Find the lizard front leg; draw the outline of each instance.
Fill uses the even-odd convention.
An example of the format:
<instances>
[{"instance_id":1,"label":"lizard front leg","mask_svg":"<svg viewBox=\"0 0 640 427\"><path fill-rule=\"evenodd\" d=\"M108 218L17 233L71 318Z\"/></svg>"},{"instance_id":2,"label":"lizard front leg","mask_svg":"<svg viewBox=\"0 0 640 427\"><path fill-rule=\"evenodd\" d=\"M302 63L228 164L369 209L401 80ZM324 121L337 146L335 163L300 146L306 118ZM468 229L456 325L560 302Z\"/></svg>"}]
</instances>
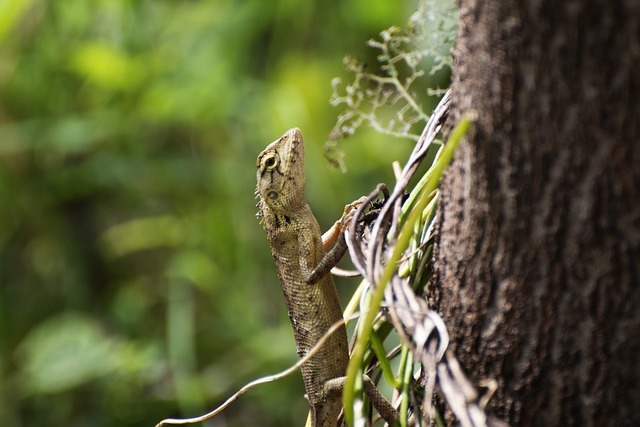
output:
<instances>
[{"instance_id":1,"label":"lizard front leg","mask_svg":"<svg viewBox=\"0 0 640 427\"><path fill-rule=\"evenodd\" d=\"M322 244L324 249L328 251L315 267L308 264L301 266L305 280L308 284L313 284L330 272L342 258L346 252L347 248L345 237L345 233L356 210L359 207L366 201L366 196L361 198L345 206L342 217L326 232L322 236ZM299 246L303 248L310 244L310 242L304 242ZM310 257L301 256L301 260L308 260Z\"/></svg>"}]
</instances>

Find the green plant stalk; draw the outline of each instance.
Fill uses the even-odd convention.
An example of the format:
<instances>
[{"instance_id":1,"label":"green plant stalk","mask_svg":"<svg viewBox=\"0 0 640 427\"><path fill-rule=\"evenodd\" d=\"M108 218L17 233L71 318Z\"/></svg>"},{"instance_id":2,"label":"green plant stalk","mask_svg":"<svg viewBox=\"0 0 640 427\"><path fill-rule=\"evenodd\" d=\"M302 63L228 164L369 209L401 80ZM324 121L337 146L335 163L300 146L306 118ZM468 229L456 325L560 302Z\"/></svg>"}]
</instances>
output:
<instances>
[{"instance_id":1,"label":"green plant stalk","mask_svg":"<svg viewBox=\"0 0 640 427\"><path fill-rule=\"evenodd\" d=\"M360 300L362 294L367 284L364 279L358 286L355 291L345 309L343 313L343 316L345 320L345 326L348 326L353 315L358 307Z\"/></svg>"},{"instance_id":2,"label":"green plant stalk","mask_svg":"<svg viewBox=\"0 0 640 427\"><path fill-rule=\"evenodd\" d=\"M386 356L386 352L380 339L376 333L371 333L371 346L377 357L380 364L381 369L386 381L394 388L398 388L401 384L400 380L396 379L393 374L389 361Z\"/></svg>"},{"instance_id":3,"label":"green plant stalk","mask_svg":"<svg viewBox=\"0 0 640 427\"><path fill-rule=\"evenodd\" d=\"M413 228L415 224L422 216L422 212L431 199L430 193L435 190L444 171L450 162L457 147L471 125L471 120L463 117L451 133L448 143L443 147L441 154L432 167L433 172L414 208L409 214L400 232L393 252L384 269L381 277L370 302L370 308L367 312L362 326L360 338L356 344L347 369L347 377L345 383L343 395L344 415L348 425L354 425L354 413L353 406L355 399L355 388L357 376L362 378L362 361L372 333L372 324L384 297L384 291L394 274L397 264L408 245L413 235Z\"/></svg>"},{"instance_id":4,"label":"green plant stalk","mask_svg":"<svg viewBox=\"0 0 640 427\"><path fill-rule=\"evenodd\" d=\"M437 409L436 407L435 414L435 420L438 427L445 427L445 426L444 422Z\"/></svg>"},{"instance_id":5,"label":"green plant stalk","mask_svg":"<svg viewBox=\"0 0 640 427\"><path fill-rule=\"evenodd\" d=\"M415 225L414 234L415 238L410 251L413 254L409 257L408 268L407 267L408 273L414 275L411 277L420 277L419 273L421 272L420 266L424 265L426 261L424 256L420 257L419 255L421 251L417 250L422 246L426 244L425 234L435 217L438 197L439 194L437 190L430 194L431 199L423 212L422 219ZM427 251L430 246L424 246L422 252ZM400 271L400 277L405 277L404 271Z\"/></svg>"},{"instance_id":6,"label":"green plant stalk","mask_svg":"<svg viewBox=\"0 0 640 427\"><path fill-rule=\"evenodd\" d=\"M426 283L430 279L422 277L425 272L426 267L433 251L433 243L429 243L423 250L423 253L419 260L416 260L415 274L412 278L414 285L414 291L420 283ZM423 226L420 231L420 245L427 243L426 236L427 231L435 217L437 203L439 199L439 194L437 193L436 195L426 208L427 215L423 217ZM418 258L417 252L415 258Z\"/></svg>"},{"instance_id":7,"label":"green plant stalk","mask_svg":"<svg viewBox=\"0 0 640 427\"><path fill-rule=\"evenodd\" d=\"M404 203L402 208L403 216L413 207L415 203L417 198L422 194L421 191L430 179L433 173L433 166L428 169L415 186L414 189ZM433 162L434 164L438 161L443 145L435 142L431 144L436 146L440 145L434 157Z\"/></svg>"},{"instance_id":8,"label":"green plant stalk","mask_svg":"<svg viewBox=\"0 0 640 427\"><path fill-rule=\"evenodd\" d=\"M410 353L408 347L404 344L402 348L401 359L398 374L398 378L406 378L405 374L407 370L412 371L412 366L408 362ZM408 414L402 403L401 405L401 411L399 415L399 422L401 427L408 427ZM401 392L402 398L402 402L408 401L409 397L408 388L407 384L403 383Z\"/></svg>"},{"instance_id":9,"label":"green plant stalk","mask_svg":"<svg viewBox=\"0 0 640 427\"><path fill-rule=\"evenodd\" d=\"M409 392L410 379L412 372L413 358L413 354L409 351L407 347L404 347L407 353L406 362L407 368L405 368L403 378L403 390L402 388L403 400L401 401L400 412L400 421L401 427L407 427L408 425Z\"/></svg>"}]
</instances>

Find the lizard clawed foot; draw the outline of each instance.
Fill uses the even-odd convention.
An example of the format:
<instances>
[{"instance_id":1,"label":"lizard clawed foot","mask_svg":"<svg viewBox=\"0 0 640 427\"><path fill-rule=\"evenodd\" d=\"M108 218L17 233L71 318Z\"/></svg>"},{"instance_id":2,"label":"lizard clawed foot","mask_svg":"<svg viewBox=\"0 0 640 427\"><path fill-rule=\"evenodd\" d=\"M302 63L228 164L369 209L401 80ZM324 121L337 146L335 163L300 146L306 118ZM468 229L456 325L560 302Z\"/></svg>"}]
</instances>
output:
<instances>
[{"instance_id":1,"label":"lizard clawed foot","mask_svg":"<svg viewBox=\"0 0 640 427\"><path fill-rule=\"evenodd\" d=\"M334 224L327 232L323 234L322 239L325 250L329 250L339 239L346 231L348 229L353 216L361 205L367 202L367 198L364 196L346 205L344 209L342 217L337 221Z\"/></svg>"},{"instance_id":2,"label":"lizard clawed foot","mask_svg":"<svg viewBox=\"0 0 640 427\"><path fill-rule=\"evenodd\" d=\"M358 199L346 205L341 219L340 220L341 227L343 232L345 231L353 217L353 216L359 207L367 202L367 196L363 196Z\"/></svg>"}]
</instances>

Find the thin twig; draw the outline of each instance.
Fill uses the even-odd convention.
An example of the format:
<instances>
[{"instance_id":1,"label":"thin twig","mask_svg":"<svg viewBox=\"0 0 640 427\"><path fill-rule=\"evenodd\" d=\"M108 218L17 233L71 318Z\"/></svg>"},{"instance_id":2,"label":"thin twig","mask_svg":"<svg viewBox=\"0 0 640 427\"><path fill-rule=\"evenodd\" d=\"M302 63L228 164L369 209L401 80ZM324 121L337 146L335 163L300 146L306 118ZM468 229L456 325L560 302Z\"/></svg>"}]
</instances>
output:
<instances>
[{"instance_id":1,"label":"thin twig","mask_svg":"<svg viewBox=\"0 0 640 427\"><path fill-rule=\"evenodd\" d=\"M298 360L295 364L284 370L275 374L262 377L248 383L231 396L222 404L213 410L203 415L197 417L180 419L173 419L171 418L160 421L155 427L161 427L165 425L180 425L191 424L205 421L219 414L224 410L239 397L246 392L256 386L278 380L287 376L294 372L298 369L314 355L327 341L332 334L345 324L345 320L351 320L360 316L362 313L356 313L347 319L343 319L333 324L325 333L322 337L311 349L305 356Z\"/></svg>"}]
</instances>

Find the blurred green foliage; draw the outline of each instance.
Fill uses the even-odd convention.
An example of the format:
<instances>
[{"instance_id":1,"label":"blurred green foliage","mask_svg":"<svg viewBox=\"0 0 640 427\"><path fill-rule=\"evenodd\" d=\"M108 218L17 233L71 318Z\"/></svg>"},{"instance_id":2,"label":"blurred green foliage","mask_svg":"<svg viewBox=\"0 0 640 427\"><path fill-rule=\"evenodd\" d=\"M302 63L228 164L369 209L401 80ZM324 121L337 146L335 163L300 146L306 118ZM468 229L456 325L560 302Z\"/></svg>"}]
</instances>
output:
<instances>
[{"instance_id":1,"label":"blurred green foliage","mask_svg":"<svg viewBox=\"0 0 640 427\"><path fill-rule=\"evenodd\" d=\"M378 181L391 182L391 160L404 160L412 142L391 143L384 136L365 129L344 144L348 175L328 166L322 148L338 113L329 104L332 77L343 75L342 56L349 54L372 63L377 52L364 43L390 25L403 25L416 7L416 1L362 0L299 1L229 0L173 1L163 0L0 0L0 418L2 426L149 426L168 416L195 416L216 405L248 380L288 367L297 357L266 238L254 215L255 156L289 127L301 126L307 141L307 198L325 227L341 213L344 204L371 190ZM215 426L270 425L299 425L307 410L299 375L249 392L209 425Z\"/></svg>"}]
</instances>

